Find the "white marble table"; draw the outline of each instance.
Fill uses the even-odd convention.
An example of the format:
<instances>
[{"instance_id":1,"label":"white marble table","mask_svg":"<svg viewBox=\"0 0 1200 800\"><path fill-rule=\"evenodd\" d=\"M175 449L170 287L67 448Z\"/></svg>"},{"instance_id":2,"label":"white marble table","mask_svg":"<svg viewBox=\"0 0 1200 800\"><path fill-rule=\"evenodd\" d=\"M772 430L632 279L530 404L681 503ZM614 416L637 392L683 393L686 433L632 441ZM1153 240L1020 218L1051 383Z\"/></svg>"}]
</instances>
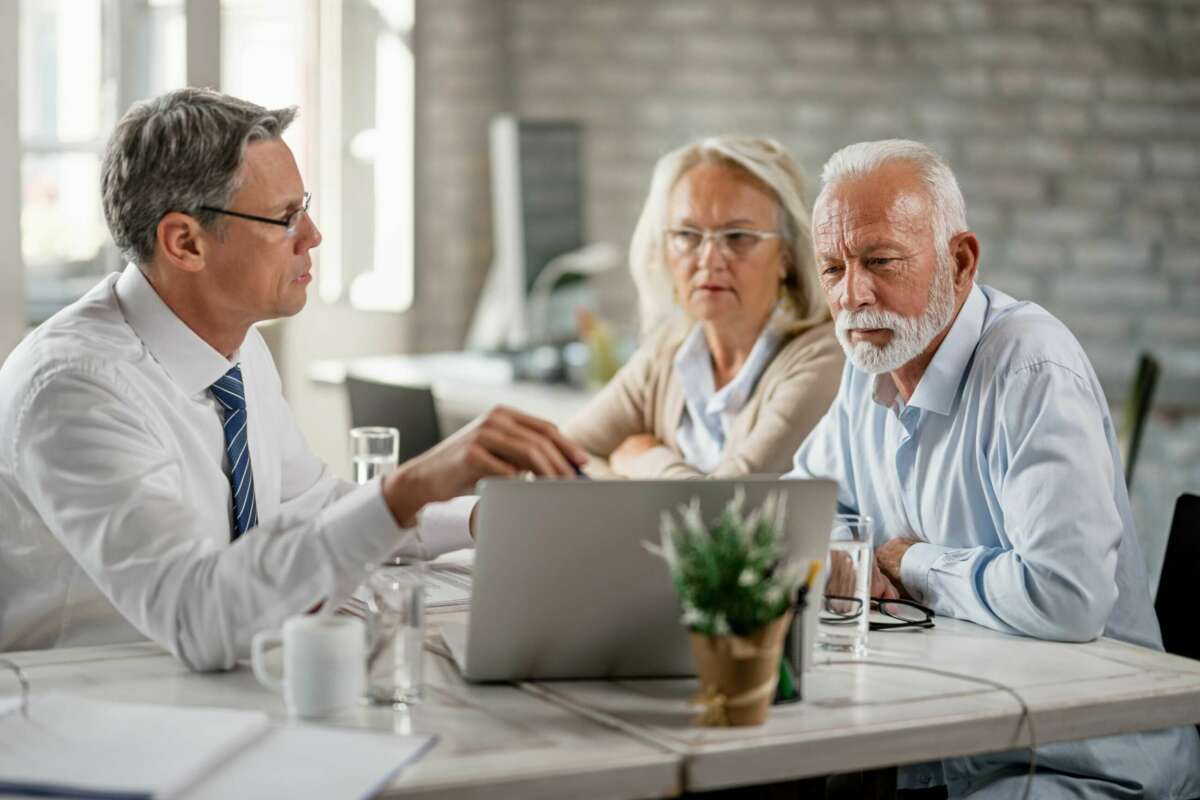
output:
<instances>
[{"instance_id":1,"label":"white marble table","mask_svg":"<svg viewBox=\"0 0 1200 800\"><path fill-rule=\"evenodd\" d=\"M402 773L379 797L430 798L573 798L664 797L679 794L679 756L509 685L475 686L464 683L451 663L437 653L426 653L427 698L410 713L368 706L329 720L328 724L437 735L440 741L422 760ZM281 697L260 688L247 666L228 673L195 675L154 644L137 644L4 654L23 669L34 691L58 689L115 701L262 709L275 719L287 719Z\"/></svg>"},{"instance_id":2,"label":"white marble table","mask_svg":"<svg viewBox=\"0 0 1200 800\"><path fill-rule=\"evenodd\" d=\"M384 793L385 797L638 798L769 782L1012 748L1028 742L1017 702L1005 692L967 679L925 674L903 667L928 665L1016 688L1031 708L1039 743L1200 722L1200 663L1107 640L1078 645L1004 636L965 622L939 618L935 630L872 634L870 664L821 664L805 676L803 704L775 708L765 726L742 729L696 728L687 700L696 691L695 681L578 681L479 686L465 684L431 635L427 662L428 698L409 715L378 708L357 709L330 723L438 735L441 741L427 757L401 775ZM280 719L286 716L280 699L257 685L247 668L216 675L193 675L152 644L5 654L25 669L35 690L58 688L115 700L259 708ZM464 610L431 613L431 629L443 620L463 621Z\"/></svg>"},{"instance_id":3,"label":"white marble table","mask_svg":"<svg viewBox=\"0 0 1200 800\"><path fill-rule=\"evenodd\" d=\"M684 784L692 792L1004 750L1028 745L1028 729L1021 724L1020 703L1010 694L975 681L914 671L907 667L925 666L1001 683L1016 690L1029 706L1039 744L1200 722L1200 663L1106 639L1084 644L1066 644L1008 636L959 620L939 618L935 630L871 633L869 664L819 664L805 676L803 704L775 708L764 726L744 729L695 728L686 700L697 690L694 681L557 682L525 687L545 697L564 703L598 721L634 729L684 757Z\"/></svg>"}]
</instances>

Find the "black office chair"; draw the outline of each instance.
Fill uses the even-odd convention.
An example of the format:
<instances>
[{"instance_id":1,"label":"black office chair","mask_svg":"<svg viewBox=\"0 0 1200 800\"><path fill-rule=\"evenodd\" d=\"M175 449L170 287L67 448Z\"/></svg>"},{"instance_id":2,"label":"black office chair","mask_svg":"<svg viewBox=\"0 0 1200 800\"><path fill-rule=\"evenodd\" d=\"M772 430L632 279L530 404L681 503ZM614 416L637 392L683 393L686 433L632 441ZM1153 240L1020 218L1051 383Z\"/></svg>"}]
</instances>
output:
<instances>
[{"instance_id":1,"label":"black office chair","mask_svg":"<svg viewBox=\"0 0 1200 800\"><path fill-rule=\"evenodd\" d=\"M1122 455L1127 489L1131 487L1134 470L1146 423L1161 370L1158 361L1151 355L1143 353L1140 357L1129 395L1126 399L1122 415L1122 422L1119 438L1119 444Z\"/></svg>"},{"instance_id":2,"label":"black office chair","mask_svg":"<svg viewBox=\"0 0 1200 800\"><path fill-rule=\"evenodd\" d=\"M1197 624L1193 606L1196 586L1200 581L1200 495L1182 494L1176 503L1155 600L1155 609L1161 629L1165 651L1200 661L1200 628Z\"/></svg>"},{"instance_id":3,"label":"black office chair","mask_svg":"<svg viewBox=\"0 0 1200 800\"><path fill-rule=\"evenodd\" d=\"M395 427L400 431L399 458L401 463L424 452L438 443L442 439L432 390L428 387L393 385L347 376L345 381L350 403L352 425L356 427L365 426L382 426Z\"/></svg>"},{"instance_id":4,"label":"black office chair","mask_svg":"<svg viewBox=\"0 0 1200 800\"><path fill-rule=\"evenodd\" d=\"M1196 615L1193 607L1196 587L1200 582L1200 495L1182 494L1176 503L1155 601L1155 608L1162 631L1164 646L1168 652L1200 660L1200 627L1196 623Z\"/></svg>"}]
</instances>

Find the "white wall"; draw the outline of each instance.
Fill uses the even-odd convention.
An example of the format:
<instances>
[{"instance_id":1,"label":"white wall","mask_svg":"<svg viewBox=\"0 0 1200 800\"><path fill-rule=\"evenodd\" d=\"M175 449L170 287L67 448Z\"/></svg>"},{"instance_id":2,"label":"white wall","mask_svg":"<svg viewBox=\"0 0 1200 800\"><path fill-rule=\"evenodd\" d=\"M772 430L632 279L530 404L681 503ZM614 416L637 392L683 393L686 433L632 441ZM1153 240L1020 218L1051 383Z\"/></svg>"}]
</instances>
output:
<instances>
[{"instance_id":1,"label":"white wall","mask_svg":"<svg viewBox=\"0 0 1200 800\"><path fill-rule=\"evenodd\" d=\"M18 69L18 2L0 2L0 109L7 110L0 117L0 362L22 337L25 326L24 270L21 258L19 200L21 191L18 124L15 113L9 114L7 109L17 109Z\"/></svg>"},{"instance_id":2,"label":"white wall","mask_svg":"<svg viewBox=\"0 0 1200 800\"><path fill-rule=\"evenodd\" d=\"M349 410L343 387L315 384L306 375L307 365L313 360L350 358L367 355L405 352L411 350L410 317L402 314L353 310L347 303L327 304L320 301L314 283L310 289L308 306L296 316L261 329L275 359L282 378L285 394L298 424L315 453L337 474L347 479L351 478L348 452ZM320 250L314 252L315 269L320 270Z\"/></svg>"}]
</instances>

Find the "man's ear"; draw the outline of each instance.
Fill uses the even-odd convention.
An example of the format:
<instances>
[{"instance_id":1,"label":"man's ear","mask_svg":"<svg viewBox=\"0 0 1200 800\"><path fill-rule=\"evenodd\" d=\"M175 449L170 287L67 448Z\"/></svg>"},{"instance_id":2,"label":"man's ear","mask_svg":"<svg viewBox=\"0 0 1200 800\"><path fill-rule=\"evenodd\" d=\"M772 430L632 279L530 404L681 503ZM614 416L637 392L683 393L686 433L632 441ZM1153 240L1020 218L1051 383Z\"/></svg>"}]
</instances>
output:
<instances>
[{"instance_id":1,"label":"man's ear","mask_svg":"<svg viewBox=\"0 0 1200 800\"><path fill-rule=\"evenodd\" d=\"M159 221L156 232L157 250L163 261L172 266L187 272L199 272L204 268L206 251L209 244L202 227L194 217L180 212L169 212Z\"/></svg>"},{"instance_id":2,"label":"man's ear","mask_svg":"<svg viewBox=\"0 0 1200 800\"><path fill-rule=\"evenodd\" d=\"M952 237L950 244L950 253L953 264L953 280L955 289L960 291L970 286L975 277L980 251L980 246L977 238L972 232L964 232Z\"/></svg>"}]
</instances>

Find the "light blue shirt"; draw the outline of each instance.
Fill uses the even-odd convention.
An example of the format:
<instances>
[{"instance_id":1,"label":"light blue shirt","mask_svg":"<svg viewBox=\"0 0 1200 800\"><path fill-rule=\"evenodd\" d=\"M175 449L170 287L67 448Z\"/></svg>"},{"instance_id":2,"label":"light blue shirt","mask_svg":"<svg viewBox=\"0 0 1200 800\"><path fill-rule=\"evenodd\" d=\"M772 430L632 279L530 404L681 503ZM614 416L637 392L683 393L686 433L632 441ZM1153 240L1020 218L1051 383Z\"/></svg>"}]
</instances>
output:
<instances>
[{"instance_id":1,"label":"light blue shirt","mask_svg":"<svg viewBox=\"0 0 1200 800\"><path fill-rule=\"evenodd\" d=\"M798 451L790 477L830 477L839 483L839 504L873 518L876 547L895 536L920 539L904 556L900 572L906 589L939 614L966 619L1003 632L1053 640L1086 641L1101 635L1161 650L1161 639L1136 538L1108 404L1085 352L1065 326L1038 305L1018 301L991 288L975 286L907 404L888 375L869 376L847 362L835 403ZM1190 727L1039 747L1039 768L1095 779L1039 773L1033 797L1119 797L1190 798L1200 795L1200 742ZM973 797L1019 797L1028 752L945 760L942 765L951 796L967 793L1000 775L1008 775ZM936 770L918 767L902 771L903 785L920 786L937 782Z\"/></svg>"},{"instance_id":2,"label":"light blue shirt","mask_svg":"<svg viewBox=\"0 0 1200 800\"><path fill-rule=\"evenodd\" d=\"M715 389L711 355L701 324L695 325L675 354L674 363L683 390L685 401L681 419L676 434L676 443L685 461L705 473L712 472L720 461L728 432L738 414L752 395L759 379L778 349L781 337L775 322L780 317L777 311L757 339L749 355L734 379L719 390Z\"/></svg>"}]
</instances>

